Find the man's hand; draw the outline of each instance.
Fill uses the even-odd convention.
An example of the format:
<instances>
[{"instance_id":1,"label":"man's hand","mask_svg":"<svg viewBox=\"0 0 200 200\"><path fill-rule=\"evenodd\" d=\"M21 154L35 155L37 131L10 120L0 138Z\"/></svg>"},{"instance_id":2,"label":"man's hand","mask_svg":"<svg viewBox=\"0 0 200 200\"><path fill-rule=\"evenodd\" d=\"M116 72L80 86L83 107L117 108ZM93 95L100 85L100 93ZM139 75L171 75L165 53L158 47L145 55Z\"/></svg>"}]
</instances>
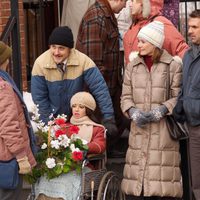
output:
<instances>
[{"instance_id":1,"label":"man's hand","mask_svg":"<svg viewBox=\"0 0 200 200\"><path fill-rule=\"evenodd\" d=\"M176 105L173 110L173 112L172 112L174 117L176 121L182 124L184 124L184 123L186 120L186 118L183 106L183 102L182 100L178 100Z\"/></svg>"},{"instance_id":2,"label":"man's hand","mask_svg":"<svg viewBox=\"0 0 200 200\"><path fill-rule=\"evenodd\" d=\"M114 118L110 118L108 119L103 119L102 122L103 126L107 129L107 137L111 138L116 136L118 135L118 131Z\"/></svg>"}]
</instances>

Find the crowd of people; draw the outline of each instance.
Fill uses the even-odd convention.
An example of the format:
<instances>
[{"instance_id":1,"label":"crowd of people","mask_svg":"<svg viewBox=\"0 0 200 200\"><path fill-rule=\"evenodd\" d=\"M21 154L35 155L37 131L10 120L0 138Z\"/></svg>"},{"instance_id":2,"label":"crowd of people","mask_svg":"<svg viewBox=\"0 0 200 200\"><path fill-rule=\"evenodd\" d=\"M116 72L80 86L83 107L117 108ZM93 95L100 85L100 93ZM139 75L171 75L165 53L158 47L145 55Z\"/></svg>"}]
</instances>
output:
<instances>
[{"instance_id":1,"label":"crowd of people","mask_svg":"<svg viewBox=\"0 0 200 200\"><path fill-rule=\"evenodd\" d=\"M125 130L130 130L121 188L127 200L183 200L200 200L200 172L199 168L200 162L200 80L200 70L199 66L200 58L200 10L195 10L189 15L188 24L188 33L192 45L189 47L185 40L171 21L162 15L164 0L97 0L90 4L82 18L77 21L79 29L75 28L71 18L72 27L63 25L54 29L49 37L49 48L35 60L32 72L31 85L31 92L34 103L39 106L40 119L47 125L51 114L55 117L62 114L70 116L70 123L79 126L81 137L87 140L89 148L88 153L103 153L107 151L108 155L115 149L116 143ZM0 105L1 109L0 118L0 160L8 160L16 158L19 166L19 174L28 174L36 164L35 157L37 150L28 112L20 92L12 79L6 71L11 53L11 48L4 43L0 41ZM56 199L70 200L77 198L80 178L74 171L49 181L44 175L36 185L37 199L45 200ZM189 133L188 146L189 158L188 162L191 167L183 169L181 160L183 157L179 141L171 139L166 122L166 115L173 115L176 121L185 125ZM19 200L22 187L22 175L20 175L20 180L16 189L10 189L0 188L0 200ZM183 187L186 181L191 188L192 199L185 199ZM122 33L118 25L124 20L119 17L122 11L126 13L124 21L126 25ZM191 183L181 175L185 169L191 178ZM59 184L63 184L69 180L73 187L67 186L60 190ZM92 120L91 113L96 117L97 121Z\"/></svg>"}]
</instances>

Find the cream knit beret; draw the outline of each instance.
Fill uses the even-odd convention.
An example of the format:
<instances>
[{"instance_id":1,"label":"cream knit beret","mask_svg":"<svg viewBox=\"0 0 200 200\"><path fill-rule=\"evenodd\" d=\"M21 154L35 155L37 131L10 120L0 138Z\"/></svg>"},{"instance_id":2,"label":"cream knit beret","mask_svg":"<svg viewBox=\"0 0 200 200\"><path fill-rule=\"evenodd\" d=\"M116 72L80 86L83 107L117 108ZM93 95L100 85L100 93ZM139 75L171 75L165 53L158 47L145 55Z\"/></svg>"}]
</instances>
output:
<instances>
[{"instance_id":1,"label":"cream knit beret","mask_svg":"<svg viewBox=\"0 0 200 200\"><path fill-rule=\"evenodd\" d=\"M161 49L163 45L165 37L164 34L164 24L162 22L158 21L153 21L142 28L139 32L137 36L140 39L142 39L149 42L150 43Z\"/></svg>"},{"instance_id":2,"label":"cream knit beret","mask_svg":"<svg viewBox=\"0 0 200 200\"><path fill-rule=\"evenodd\" d=\"M91 94L87 92L80 92L76 93L76 94L72 96L70 103L71 107L73 107L71 106L75 104L79 104L83 105L88 108L94 111L96 108L96 104L95 100Z\"/></svg>"}]
</instances>

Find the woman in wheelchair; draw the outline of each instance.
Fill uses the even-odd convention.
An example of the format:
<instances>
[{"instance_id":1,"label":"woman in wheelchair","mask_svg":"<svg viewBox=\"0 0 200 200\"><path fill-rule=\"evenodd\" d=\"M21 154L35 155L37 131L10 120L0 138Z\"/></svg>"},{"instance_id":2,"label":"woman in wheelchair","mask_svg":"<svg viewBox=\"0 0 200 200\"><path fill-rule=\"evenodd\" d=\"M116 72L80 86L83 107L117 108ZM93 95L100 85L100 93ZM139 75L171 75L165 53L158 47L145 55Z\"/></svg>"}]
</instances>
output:
<instances>
[{"instance_id":1,"label":"woman in wheelchair","mask_svg":"<svg viewBox=\"0 0 200 200\"><path fill-rule=\"evenodd\" d=\"M71 99L72 116L70 120L70 123L79 127L79 131L77 135L88 142L88 150L87 154L101 154L105 152L106 147L105 128L101 125L93 121L92 115L96 107L96 103L92 95L87 92L77 92ZM73 200L77 199L80 193L81 189L81 174L79 174L75 171L72 171L66 174L63 174L56 178L48 180L44 177L41 177L39 181L35 185L35 190L36 200ZM92 166L88 165L84 168L82 173L91 171L91 167Z\"/></svg>"}]
</instances>

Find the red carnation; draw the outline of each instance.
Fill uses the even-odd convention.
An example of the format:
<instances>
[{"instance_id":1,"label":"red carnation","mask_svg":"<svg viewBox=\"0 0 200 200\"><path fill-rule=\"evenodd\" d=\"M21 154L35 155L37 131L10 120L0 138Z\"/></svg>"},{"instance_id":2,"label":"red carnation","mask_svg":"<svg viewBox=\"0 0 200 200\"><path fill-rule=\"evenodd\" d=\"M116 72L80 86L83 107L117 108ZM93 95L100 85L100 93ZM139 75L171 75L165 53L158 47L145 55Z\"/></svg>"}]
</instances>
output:
<instances>
[{"instance_id":1,"label":"red carnation","mask_svg":"<svg viewBox=\"0 0 200 200\"><path fill-rule=\"evenodd\" d=\"M55 134L55 135L57 138L61 135L62 135L66 134L66 130L62 130L60 129L56 131Z\"/></svg>"},{"instance_id":2,"label":"red carnation","mask_svg":"<svg viewBox=\"0 0 200 200\"><path fill-rule=\"evenodd\" d=\"M75 161L79 161L83 160L83 152L79 151L74 151L72 154L72 159Z\"/></svg>"},{"instance_id":3,"label":"red carnation","mask_svg":"<svg viewBox=\"0 0 200 200\"><path fill-rule=\"evenodd\" d=\"M59 119L55 119L55 123L58 125L62 125L65 124L65 119L61 118L57 118Z\"/></svg>"},{"instance_id":4,"label":"red carnation","mask_svg":"<svg viewBox=\"0 0 200 200\"><path fill-rule=\"evenodd\" d=\"M78 126L70 126L69 128L69 132L71 135L74 134L78 134L79 130Z\"/></svg>"}]
</instances>

